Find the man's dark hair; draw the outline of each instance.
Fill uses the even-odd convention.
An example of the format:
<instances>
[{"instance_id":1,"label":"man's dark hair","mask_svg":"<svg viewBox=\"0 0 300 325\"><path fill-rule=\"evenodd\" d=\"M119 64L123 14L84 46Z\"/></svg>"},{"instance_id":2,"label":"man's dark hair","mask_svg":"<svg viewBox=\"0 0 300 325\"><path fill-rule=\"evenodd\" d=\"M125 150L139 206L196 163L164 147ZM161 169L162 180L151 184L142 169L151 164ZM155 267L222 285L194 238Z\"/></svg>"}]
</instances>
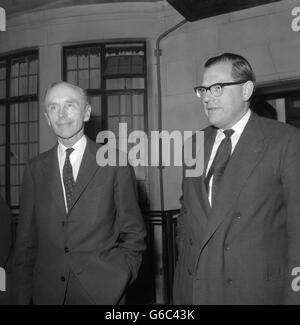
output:
<instances>
[{"instance_id":1,"label":"man's dark hair","mask_svg":"<svg viewBox=\"0 0 300 325\"><path fill-rule=\"evenodd\" d=\"M223 54L211 58L207 60L204 66L206 68L208 68L212 66L220 63L229 62L232 64L232 73L231 71L232 76L235 81L246 81L250 80L251 81L255 84L256 78L251 66L249 62L243 57L239 55L231 53L223 53Z\"/></svg>"}]
</instances>

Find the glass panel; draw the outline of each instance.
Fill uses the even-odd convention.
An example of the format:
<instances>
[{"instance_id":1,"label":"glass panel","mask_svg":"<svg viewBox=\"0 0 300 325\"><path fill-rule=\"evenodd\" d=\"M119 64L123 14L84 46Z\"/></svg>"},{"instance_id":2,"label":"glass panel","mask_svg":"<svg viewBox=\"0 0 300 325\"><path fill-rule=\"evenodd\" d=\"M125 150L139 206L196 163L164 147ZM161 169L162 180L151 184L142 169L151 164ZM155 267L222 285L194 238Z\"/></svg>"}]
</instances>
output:
<instances>
[{"instance_id":1,"label":"glass panel","mask_svg":"<svg viewBox=\"0 0 300 325\"><path fill-rule=\"evenodd\" d=\"M80 69L84 69L88 68L89 60L88 60L89 58L87 54L87 50L83 50L85 51L81 51L80 55L78 55L78 68Z\"/></svg>"},{"instance_id":2,"label":"glass panel","mask_svg":"<svg viewBox=\"0 0 300 325\"><path fill-rule=\"evenodd\" d=\"M0 106L0 124L5 124L6 122L6 107L4 106Z\"/></svg>"},{"instance_id":3,"label":"glass panel","mask_svg":"<svg viewBox=\"0 0 300 325\"><path fill-rule=\"evenodd\" d=\"M100 116L102 115L101 110L101 96L92 96L94 97L90 97L90 99L89 99L92 111L92 116Z\"/></svg>"},{"instance_id":4,"label":"glass panel","mask_svg":"<svg viewBox=\"0 0 300 325\"><path fill-rule=\"evenodd\" d=\"M37 121L38 119L38 113L37 102L30 102L29 105L29 120L32 121Z\"/></svg>"},{"instance_id":5,"label":"glass panel","mask_svg":"<svg viewBox=\"0 0 300 325\"><path fill-rule=\"evenodd\" d=\"M136 130L140 130L144 131L144 117L140 116L134 116L133 119L133 129Z\"/></svg>"},{"instance_id":6,"label":"glass panel","mask_svg":"<svg viewBox=\"0 0 300 325\"><path fill-rule=\"evenodd\" d=\"M5 187L1 186L0 187L0 194L5 201L6 198Z\"/></svg>"},{"instance_id":7,"label":"glass panel","mask_svg":"<svg viewBox=\"0 0 300 325\"><path fill-rule=\"evenodd\" d=\"M6 96L6 81L0 81L0 99L5 98Z\"/></svg>"},{"instance_id":8,"label":"glass panel","mask_svg":"<svg viewBox=\"0 0 300 325\"><path fill-rule=\"evenodd\" d=\"M6 69L5 62L3 61L1 62L0 63L0 80L2 80L6 78Z\"/></svg>"},{"instance_id":9,"label":"glass panel","mask_svg":"<svg viewBox=\"0 0 300 325\"><path fill-rule=\"evenodd\" d=\"M19 105L17 104L15 104L10 106L10 122L13 123L17 121L19 121Z\"/></svg>"},{"instance_id":10,"label":"glass panel","mask_svg":"<svg viewBox=\"0 0 300 325\"><path fill-rule=\"evenodd\" d=\"M19 82L19 95L23 95L28 94L28 78L27 76L25 77L20 77Z\"/></svg>"},{"instance_id":11,"label":"glass panel","mask_svg":"<svg viewBox=\"0 0 300 325\"><path fill-rule=\"evenodd\" d=\"M145 83L144 78L127 78L126 81L126 89L144 89L145 85Z\"/></svg>"},{"instance_id":12,"label":"glass panel","mask_svg":"<svg viewBox=\"0 0 300 325\"><path fill-rule=\"evenodd\" d=\"M26 62L21 62L20 65L20 76L24 76L28 74L28 63Z\"/></svg>"},{"instance_id":13,"label":"glass panel","mask_svg":"<svg viewBox=\"0 0 300 325\"><path fill-rule=\"evenodd\" d=\"M77 71L71 71L67 73L67 81L75 85L77 85Z\"/></svg>"},{"instance_id":14,"label":"glass panel","mask_svg":"<svg viewBox=\"0 0 300 325\"><path fill-rule=\"evenodd\" d=\"M101 87L101 81L100 70L97 70L93 69L91 70L90 71L90 88L92 89L96 89Z\"/></svg>"},{"instance_id":15,"label":"glass panel","mask_svg":"<svg viewBox=\"0 0 300 325\"><path fill-rule=\"evenodd\" d=\"M23 177L23 176L25 169L26 165L19 165L19 175L20 179L19 177L20 183L22 183Z\"/></svg>"},{"instance_id":16,"label":"glass panel","mask_svg":"<svg viewBox=\"0 0 300 325\"><path fill-rule=\"evenodd\" d=\"M119 118L117 117L109 117L108 120L108 130L113 131L111 132L115 132L113 133L118 137L119 122Z\"/></svg>"},{"instance_id":17,"label":"glass panel","mask_svg":"<svg viewBox=\"0 0 300 325\"><path fill-rule=\"evenodd\" d=\"M11 68L11 77L18 77L19 75L19 64L20 63L16 62L13 61Z\"/></svg>"},{"instance_id":18,"label":"glass panel","mask_svg":"<svg viewBox=\"0 0 300 325\"><path fill-rule=\"evenodd\" d=\"M18 128L19 124L11 124L10 127L10 143L17 143L19 139L19 132Z\"/></svg>"},{"instance_id":19,"label":"glass panel","mask_svg":"<svg viewBox=\"0 0 300 325\"><path fill-rule=\"evenodd\" d=\"M37 76L29 76L29 94L36 94L37 92Z\"/></svg>"},{"instance_id":20,"label":"glass panel","mask_svg":"<svg viewBox=\"0 0 300 325\"><path fill-rule=\"evenodd\" d=\"M4 166L0 166L0 185L3 186L5 185L5 179L6 175L5 168Z\"/></svg>"},{"instance_id":21,"label":"glass panel","mask_svg":"<svg viewBox=\"0 0 300 325\"><path fill-rule=\"evenodd\" d=\"M67 54L67 70L76 69L77 67L77 56L75 52L68 51Z\"/></svg>"},{"instance_id":22,"label":"glass panel","mask_svg":"<svg viewBox=\"0 0 300 325\"><path fill-rule=\"evenodd\" d=\"M27 124L19 124L19 142L24 143L24 142L28 142L28 129Z\"/></svg>"},{"instance_id":23,"label":"glass panel","mask_svg":"<svg viewBox=\"0 0 300 325\"><path fill-rule=\"evenodd\" d=\"M0 144L5 144L6 138L6 127L4 126L0 126Z\"/></svg>"},{"instance_id":24,"label":"glass panel","mask_svg":"<svg viewBox=\"0 0 300 325\"><path fill-rule=\"evenodd\" d=\"M11 145L10 148L10 163L13 164L17 164L19 160L18 146L16 145Z\"/></svg>"},{"instance_id":25,"label":"glass panel","mask_svg":"<svg viewBox=\"0 0 300 325\"><path fill-rule=\"evenodd\" d=\"M20 155L19 159L19 163L23 164L27 163L29 156L29 152L28 148L29 149L27 144L20 144L19 147L19 151Z\"/></svg>"},{"instance_id":26,"label":"glass panel","mask_svg":"<svg viewBox=\"0 0 300 325\"><path fill-rule=\"evenodd\" d=\"M133 93L132 98L133 114L144 114L144 101L142 93L141 95L134 94Z\"/></svg>"},{"instance_id":27,"label":"glass panel","mask_svg":"<svg viewBox=\"0 0 300 325\"><path fill-rule=\"evenodd\" d=\"M107 75L111 75L118 74L119 58L116 56L111 56L106 59L106 67L105 74Z\"/></svg>"},{"instance_id":28,"label":"glass panel","mask_svg":"<svg viewBox=\"0 0 300 325\"><path fill-rule=\"evenodd\" d=\"M125 79L123 78L119 78L121 79L107 79L106 82L106 87L108 90L121 89L125 89Z\"/></svg>"},{"instance_id":29,"label":"glass panel","mask_svg":"<svg viewBox=\"0 0 300 325\"><path fill-rule=\"evenodd\" d=\"M129 56L120 56L119 67L118 73L121 74L127 74L131 73L131 57Z\"/></svg>"},{"instance_id":30,"label":"glass panel","mask_svg":"<svg viewBox=\"0 0 300 325\"><path fill-rule=\"evenodd\" d=\"M134 74L140 74L144 73L143 64L143 56L139 55L134 55L133 57L132 55L132 59L131 72Z\"/></svg>"},{"instance_id":31,"label":"glass panel","mask_svg":"<svg viewBox=\"0 0 300 325\"><path fill-rule=\"evenodd\" d=\"M4 165L5 163L5 146L1 145L3 146L0 146L0 165Z\"/></svg>"},{"instance_id":32,"label":"glass panel","mask_svg":"<svg viewBox=\"0 0 300 325\"><path fill-rule=\"evenodd\" d=\"M131 96L129 95L121 95L120 98L120 115L131 115Z\"/></svg>"},{"instance_id":33,"label":"glass panel","mask_svg":"<svg viewBox=\"0 0 300 325\"><path fill-rule=\"evenodd\" d=\"M15 79L11 79L11 85L10 92L10 96L17 96L18 94L18 79L14 78Z\"/></svg>"},{"instance_id":34,"label":"glass panel","mask_svg":"<svg viewBox=\"0 0 300 325\"><path fill-rule=\"evenodd\" d=\"M38 62L35 58L35 60L31 60L29 63L29 74L37 74L38 72Z\"/></svg>"},{"instance_id":35,"label":"glass panel","mask_svg":"<svg viewBox=\"0 0 300 325\"><path fill-rule=\"evenodd\" d=\"M90 56L90 67L93 68L100 68L100 50L98 49L91 49Z\"/></svg>"},{"instance_id":36,"label":"glass panel","mask_svg":"<svg viewBox=\"0 0 300 325\"><path fill-rule=\"evenodd\" d=\"M32 142L38 141L38 127L37 123L29 123L29 141Z\"/></svg>"},{"instance_id":37,"label":"glass panel","mask_svg":"<svg viewBox=\"0 0 300 325\"><path fill-rule=\"evenodd\" d=\"M83 71L79 71L79 86L83 88L84 89L88 89L89 87L89 75L88 70L81 70Z\"/></svg>"},{"instance_id":38,"label":"glass panel","mask_svg":"<svg viewBox=\"0 0 300 325\"><path fill-rule=\"evenodd\" d=\"M108 115L111 116L115 115L119 115L119 96L108 96Z\"/></svg>"},{"instance_id":39,"label":"glass panel","mask_svg":"<svg viewBox=\"0 0 300 325\"><path fill-rule=\"evenodd\" d=\"M19 122L27 122L28 120L29 113L28 110L28 104L26 103L21 103L23 104L19 104Z\"/></svg>"}]
</instances>

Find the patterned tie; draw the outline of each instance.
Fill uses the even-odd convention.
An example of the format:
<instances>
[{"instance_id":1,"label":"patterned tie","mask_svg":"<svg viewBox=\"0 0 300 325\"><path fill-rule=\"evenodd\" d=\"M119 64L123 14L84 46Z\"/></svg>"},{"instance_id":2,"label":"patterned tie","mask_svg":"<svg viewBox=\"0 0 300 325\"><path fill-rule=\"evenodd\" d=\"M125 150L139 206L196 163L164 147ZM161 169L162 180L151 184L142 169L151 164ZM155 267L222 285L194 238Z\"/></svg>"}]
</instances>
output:
<instances>
[{"instance_id":1,"label":"patterned tie","mask_svg":"<svg viewBox=\"0 0 300 325\"><path fill-rule=\"evenodd\" d=\"M75 183L73 176L73 172L72 167L70 160L70 156L71 154L74 150L73 148L70 148L66 149L66 157L65 162L63 168L63 179L67 204L68 212L70 209L71 199L72 199Z\"/></svg>"},{"instance_id":2,"label":"patterned tie","mask_svg":"<svg viewBox=\"0 0 300 325\"><path fill-rule=\"evenodd\" d=\"M217 152L205 179L205 183L208 194L209 192L209 185L211 177L213 176L212 189L211 194L211 203L213 204L219 186L223 175L230 157L232 148L231 137L234 132L235 131L231 129L222 131L225 135L225 136L218 148Z\"/></svg>"}]
</instances>

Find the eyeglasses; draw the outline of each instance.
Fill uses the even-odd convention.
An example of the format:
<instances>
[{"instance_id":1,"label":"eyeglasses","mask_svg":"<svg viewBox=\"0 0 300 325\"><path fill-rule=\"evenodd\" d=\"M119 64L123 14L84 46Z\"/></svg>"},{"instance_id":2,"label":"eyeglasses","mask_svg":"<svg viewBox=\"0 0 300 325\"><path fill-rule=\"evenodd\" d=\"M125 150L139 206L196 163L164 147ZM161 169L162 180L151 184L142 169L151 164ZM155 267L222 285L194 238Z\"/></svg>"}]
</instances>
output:
<instances>
[{"instance_id":1,"label":"eyeglasses","mask_svg":"<svg viewBox=\"0 0 300 325\"><path fill-rule=\"evenodd\" d=\"M194 89L197 96L198 97L203 100L205 97L207 90L209 90L212 95L216 97L220 97L223 93L223 88L227 86L242 84L248 81L239 81L237 82L218 83L216 83L208 87L202 86L195 87Z\"/></svg>"}]
</instances>

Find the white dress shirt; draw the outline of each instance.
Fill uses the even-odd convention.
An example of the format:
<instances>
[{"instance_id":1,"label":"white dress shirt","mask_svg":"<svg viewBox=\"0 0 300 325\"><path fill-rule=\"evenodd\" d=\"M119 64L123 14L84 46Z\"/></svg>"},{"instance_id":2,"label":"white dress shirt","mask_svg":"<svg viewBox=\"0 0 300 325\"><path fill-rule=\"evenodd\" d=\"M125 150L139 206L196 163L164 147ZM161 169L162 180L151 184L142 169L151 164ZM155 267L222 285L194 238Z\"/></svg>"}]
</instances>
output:
<instances>
[{"instance_id":1,"label":"white dress shirt","mask_svg":"<svg viewBox=\"0 0 300 325\"><path fill-rule=\"evenodd\" d=\"M232 148L231 153L231 155L234 150L241 135L246 125L249 120L251 114L251 110L249 108L248 110L244 116L232 127L230 128L235 131L231 137ZM222 141L225 137L224 132L223 134L224 129L218 129L214 144L212 150L210 158L207 165L206 174L206 176L208 172L216 154L218 148ZM209 187L209 193L208 197L210 205L211 205L211 195L213 176L210 178Z\"/></svg>"},{"instance_id":2,"label":"white dress shirt","mask_svg":"<svg viewBox=\"0 0 300 325\"><path fill-rule=\"evenodd\" d=\"M86 147L87 141L85 135L84 135L71 147L75 150L70 154L70 162L72 166L73 176L75 183L77 178L82 159ZM61 142L58 142L58 148L57 150L59 166L60 173L62 186L63 190L64 199L66 210L66 212L68 212L66 199L65 190L63 179L63 167L65 162L66 156L66 150L69 147L65 147Z\"/></svg>"}]
</instances>

